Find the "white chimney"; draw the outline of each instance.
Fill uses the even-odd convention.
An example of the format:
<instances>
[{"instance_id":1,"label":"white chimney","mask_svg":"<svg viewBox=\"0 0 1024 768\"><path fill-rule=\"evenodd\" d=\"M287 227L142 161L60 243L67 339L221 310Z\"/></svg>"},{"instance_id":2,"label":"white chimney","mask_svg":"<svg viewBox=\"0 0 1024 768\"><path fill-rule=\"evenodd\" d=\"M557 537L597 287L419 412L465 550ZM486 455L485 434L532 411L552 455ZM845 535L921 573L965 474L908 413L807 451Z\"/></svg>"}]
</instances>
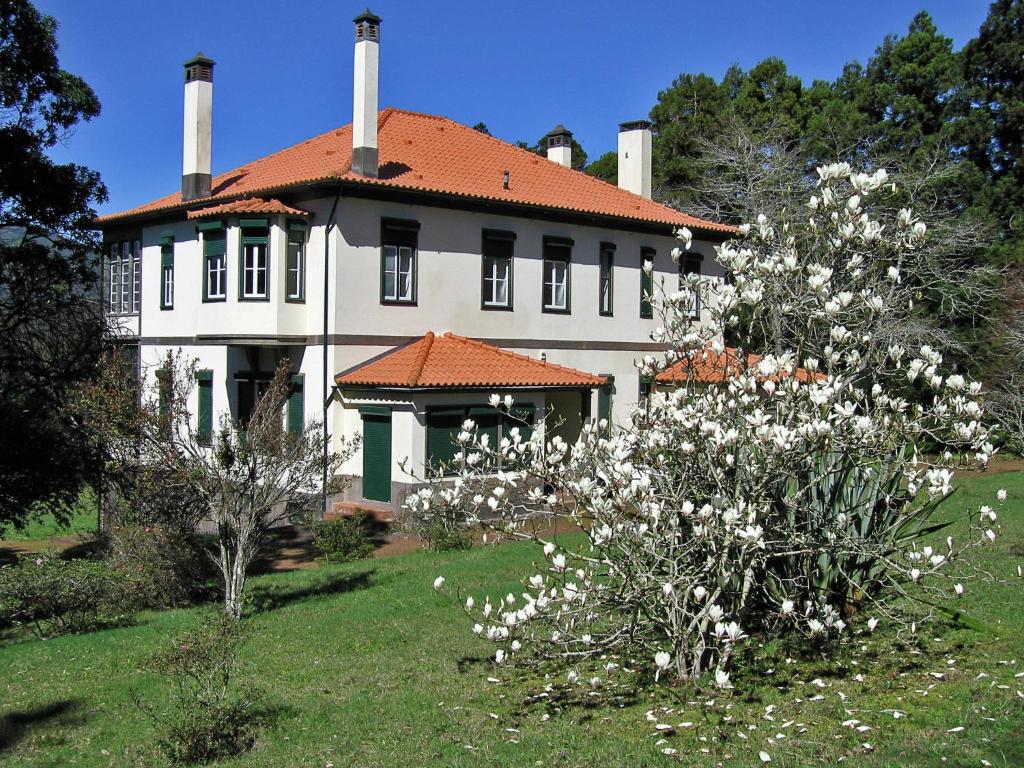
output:
<instances>
[{"instance_id":1,"label":"white chimney","mask_svg":"<svg viewBox=\"0 0 1024 768\"><path fill-rule=\"evenodd\" d=\"M547 141L547 158L550 160L568 168L572 168L572 132L559 124L545 137Z\"/></svg>"},{"instance_id":2,"label":"white chimney","mask_svg":"<svg viewBox=\"0 0 1024 768\"><path fill-rule=\"evenodd\" d=\"M378 137L377 132L380 24L382 20L367 9L355 19L355 43L354 66L352 171L364 176L376 178L378 174Z\"/></svg>"},{"instance_id":3,"label":"white chimney","mask_svg":"<svg viewBox=\"0 0 1024 768\"><path fill-rule=\"evenodd\" d=\"M185 64L183 154L182 199L186 201L209 197L211 192L212 102L212 85L214 61L199 53Z\"/></svg>"},{"instance_id":4,"label":"white chimney","mask_svg":"<svg viewBox=\"0 0 1024 768\"><path fill-rule=\"evenodd\" d=\"M652 139L651 124L643 119L619 124L618 140L618 186L648 199L652 198Z\"/></svg>"}]
</instances>

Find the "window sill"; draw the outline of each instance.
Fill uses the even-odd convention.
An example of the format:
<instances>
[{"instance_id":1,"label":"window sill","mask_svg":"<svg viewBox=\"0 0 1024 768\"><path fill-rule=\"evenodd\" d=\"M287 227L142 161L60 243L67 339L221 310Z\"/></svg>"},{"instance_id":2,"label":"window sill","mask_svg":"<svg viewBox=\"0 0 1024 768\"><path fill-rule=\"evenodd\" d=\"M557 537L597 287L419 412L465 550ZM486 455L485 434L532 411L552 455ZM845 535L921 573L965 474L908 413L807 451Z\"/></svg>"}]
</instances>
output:
<instances>
[{"instance_id":1,"label":"window sill","mask_svg":"<svg viewBox=\"0 0 1024 768\"><path fill-rule=\"evenodd\" d=\"M202 300L204 304L205 303L222 303L226 302L227 298L226 296L204 296Z\"/></svg>"},{"instance_id":2,"label":"window sill","mask_svg":"<svg viewBox=\"0 0 1024 768\"><path fill-rule=\"evenodd\" d=\"M417 300L403 300L381 299L381 305L392 306L417 306Z\"/></svg>"},{"instance_id":3,"label":"window sill","mask_svg":"<svg viewBox=\"0 0 1024 768\"><path fill-rule=\"evenodd\" d=\"M513 308L510 304L506 305L493 304L489 304L483 303L481 306L481 310L486 311L503 311L512 312Z\"/></svg>"},{"instance_id":4,"label":"window sill","mask_svg":"<svg viewBox=\"0 0 1024 768\"><path fill-rule=\"evenodd\" d=\"M271 297L267 296L240 296L238 299L239 302L269 302Z\"/></svg>"},{"instance_id":5,"label":"window sill","mask_svg":"<svg viewBox=\"0 0 1024 768\"><path fill-rule=\"evenodd\" d=\"M606 317L613 317L614 315L612 311L599 311L599 316Z\"/></svg>"},{"instance_id":6,"label":"window sill","mask_svg":"<svg viewBox=\"0 0 1024 768\"><path fill-rule=\"evenodd\" d=\"M306 300L305 297L285 297L285 303L290 304L305 304Z\"/></svg>"},{"instance_id":7,"label":"window sill","mask_svg":"<svg viewBox=\"0 0 1024 768\"><path fill-rule=\"evenodd\" d=\"M542 313L551 314L571 315L571 309L567 308L542 307Z\"/></svg>"}]
</instances>

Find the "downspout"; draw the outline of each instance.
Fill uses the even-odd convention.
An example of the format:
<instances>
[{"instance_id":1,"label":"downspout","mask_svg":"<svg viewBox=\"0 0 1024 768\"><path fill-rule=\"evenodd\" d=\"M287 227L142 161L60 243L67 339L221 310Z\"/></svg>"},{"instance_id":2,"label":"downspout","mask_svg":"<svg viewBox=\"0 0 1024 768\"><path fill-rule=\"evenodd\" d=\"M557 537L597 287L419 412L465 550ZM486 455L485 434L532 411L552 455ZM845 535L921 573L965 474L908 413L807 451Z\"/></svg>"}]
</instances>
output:
<instances>
[{"instance_id":1,"label":"downspout","mask_svg":"<svg viewBox=\"0 0 1024 768\"><path fill-rule=\"evenodd\" d=\"M329 298L329 250L330 234L334 221L337 205L342 193L342 187L339 183L329 216L325 228L324 254L323 301L323 319L322 352L323 384L324 399L323 404L323 435L322 512L326 514L328 503L328 460L330 448L329 443L328 414L329 406L333 396L333 387L329 387L330 376L328 367Z\"/></svg>"}]
</instances>

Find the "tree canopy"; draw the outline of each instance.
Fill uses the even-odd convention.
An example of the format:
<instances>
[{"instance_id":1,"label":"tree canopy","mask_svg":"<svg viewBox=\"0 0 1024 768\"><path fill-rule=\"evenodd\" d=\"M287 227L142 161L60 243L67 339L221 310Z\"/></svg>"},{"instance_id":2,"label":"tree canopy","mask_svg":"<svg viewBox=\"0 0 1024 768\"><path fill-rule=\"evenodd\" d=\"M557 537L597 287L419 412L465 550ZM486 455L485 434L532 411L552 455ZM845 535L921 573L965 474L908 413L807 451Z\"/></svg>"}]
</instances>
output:
<instances>
[{"instance_id":1,"label":"tree canopy","mask_svg":"<svg viewBox=\"0 0 1024 768\"><path fill-rule=\"evenodd\" d=\"M105 201L107 192L97 173L76 163L55 163L47 153L78 123L98 116L101 107L93 90L79 77L59 68L55 19L41 14L26 0L0 1L0 275L0 418L0 524L24 522L39 502L47 502L58 512L76 498L82 484L93 470L93 456L81 428L65 406L74 388L92 372L103 345L103 320L97 300L98 250L92 205Z\"/></svg>"}]
</instances>

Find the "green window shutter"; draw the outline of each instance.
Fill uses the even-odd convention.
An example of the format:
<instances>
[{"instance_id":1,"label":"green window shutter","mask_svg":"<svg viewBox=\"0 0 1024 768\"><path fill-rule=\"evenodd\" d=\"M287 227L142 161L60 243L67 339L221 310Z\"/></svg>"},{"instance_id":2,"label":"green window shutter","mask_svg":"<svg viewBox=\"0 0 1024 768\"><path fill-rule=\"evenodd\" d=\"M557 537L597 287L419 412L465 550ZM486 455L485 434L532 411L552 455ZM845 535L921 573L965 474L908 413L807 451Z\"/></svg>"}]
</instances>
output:
<instances>
[{"instance_id":1,"label":"green window shutter","mask_svg":"<svg viewBox=\"0 0 1024 768\"><path fill-rule=\"evenodd\" d=\"M214 256L221 256L226 254L226 235L224 229L205 232L203 237L204 245L204 252L207 257Z\"/></svg>"},{"instance_id":2,"label":"green window shutter","mask_svg":"<svg viewBox=\"0 0 1024 768\"><path fill-rule=\"evenodd\" d=\"M493 408L489 407L474 407L469 410L469 418L473 419L477 425L477 439L481 439L485 433L489 436L490 443L490 448L496 448L498 444L499 434L499 423L501 419L501 413Z\"/></svg>"},{"instance_id":3,"label":"green window shutter","mask_svg":"<svg viewBox=\"0 0 1024 768\"><path fill-rule=\"evenodd\" d=\"M430 409L427 414L427 440L426 453L428 466L436 469L442 465L450 465L458 448L454 441L461 428L462 421L465 417L465 408L459 407L454 408Z\"/></svg>"},{"instance_id":4,"label":"green window shutter","mask_svg":"<svg viewBox=\"0 0 1024 768\"><path fill-rule=\"evenodd\" d=\"M392 422L390 413L386 416L367 413L362 413L363 427L363 495L365 499L388 502L391 500L391 430Z\"/></svg>"},{"instance_id":5,"label":"green window shutter","mask_svg":"<svg viewBox=\"0 0 1024 768\"><path fill-rule=\"evenodd\" d=\"M599 388L598 393L598 419L601 420L611 421L612 403L612 398L614 390L614 376L607 374L602 374L607 380L607 384Z\"/></svg>"},{"instance_id":6,"label":"green window shutter","mask_svg":"<svg viewBox=\"0 0 1024 768\"><path fill-rule=\"evenodd\" d=\"M304 376L300 374L291 377L291 387L287 407L287 431L294 435L301 435L304 429L305 422L304 415Z\"/></svg>"},{"instance_id":7,"label":"green window shutter","mask_svg":"<svg viewBox=\"0 0 1024 768\"><path fill-rule=\"evenodd\" d=\"M201 370L196 372L198 388L198 427L197 436L201 444L208 445L212 442L213 426L213 372L209 370Z\"/></svg>"}]
</instances>

